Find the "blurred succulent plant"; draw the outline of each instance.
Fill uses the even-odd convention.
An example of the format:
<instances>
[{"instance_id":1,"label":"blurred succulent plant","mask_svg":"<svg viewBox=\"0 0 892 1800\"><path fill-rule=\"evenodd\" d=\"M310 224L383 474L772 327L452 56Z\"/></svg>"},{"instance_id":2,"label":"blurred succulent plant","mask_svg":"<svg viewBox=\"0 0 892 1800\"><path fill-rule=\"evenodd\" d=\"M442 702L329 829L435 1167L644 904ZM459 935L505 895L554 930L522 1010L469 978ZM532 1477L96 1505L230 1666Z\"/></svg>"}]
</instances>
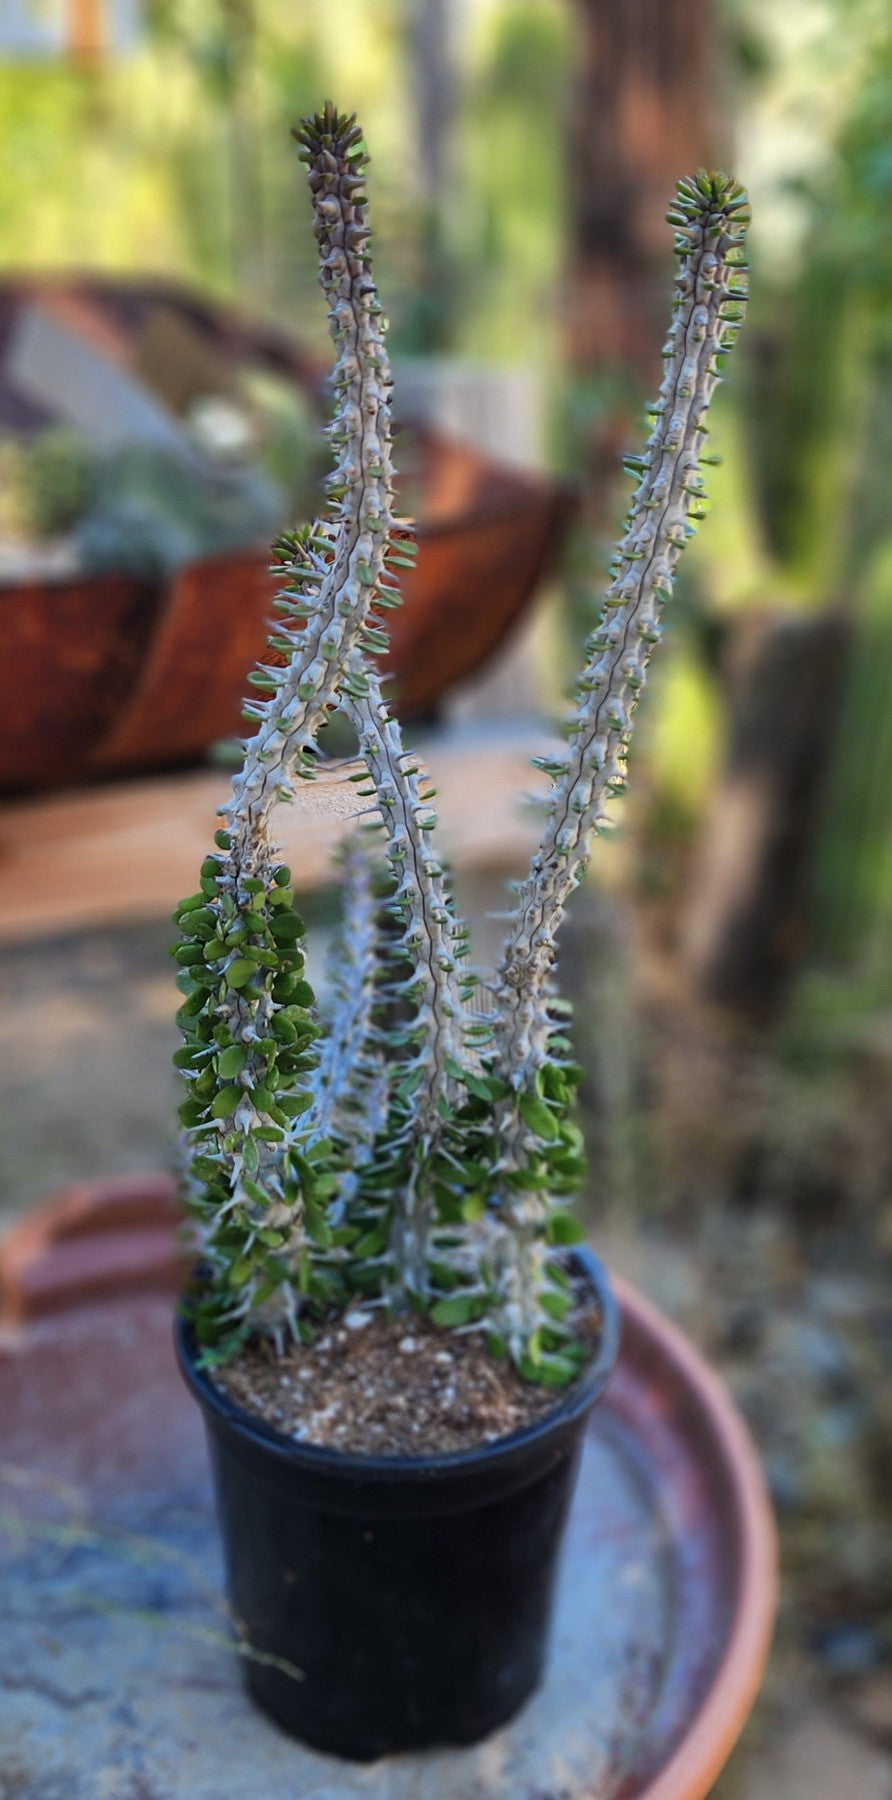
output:
<instances>
[{"instance_id":1,"label":"blurred succulent plant","mask_svg":"<svg viewBox=\"0 0 892 1800\"><path fill-rule=\"evenodd\" d=\"M200 1229L206 1277L192 1304L205 1359L224 1360L252 1333L282 1345L339 1305L424 1309L439 1325L480 1330L528 1376L561 1385L574 1377L584 1353L573 1332L571 1290L561 1249L582 1235L565 1202L584 1172L581 1138L569 1115L578 1076L566 1031L570 1007L556 995L552 976L558 926L611 796L622 784L631 726L680 552L702 514L707 408L745 303L745 194L733 179L702 173L679 184L670 212L679 263L663 380L644 454L629 461L637 482L602 613L588 643L565 755L543 764L553 783L544 838L517 893L499 966L490 980L466 972L467 933L457 917L433 833L432 796L389 711L374 663L388 645L382 616L399 602L394 572L410 560L409 527L394 514L388 367L381 310L370 268L365 152L357 124L328 105L296 132L313 200L322 281L336 355L331 440L336 450L324 517L280 541L280 624L271 642L287 666L258 668L248 715L255 727L197 892L177 909L184 1045L175 1058L186 1079L186 1195ZM384 839L382 856L360 835L344 851L344 910L327 1015L320 1019L304 969L303 926L272 836L272 812L315 767L317 735L335 707L349 715L359 739L363 770L356 778Z\"/></svg>"},{"instance_id":2,"label":"blurred succulent plant","mask_svg":"<svg viewBox=\"0 0 892 1800\"><path fill-rule=\"evenodd\" d=\"M87 572L125 569L148 576L166 575L192 559L263 542L283 519L284 493L256 464L200 457L188 462L164 448L136 443L101 452L73 428L56 426L41 431L30 443L7 438L0 446L5 491L0 531L36 543L63 536L70 537L80 565Z\"/></svg>"},{"instance_id":3,"label":"blurred succulent plant","mask_svg":"<svg viewBox=\"0 0 892 1800\"><path fill-rule=\"evenodd\" d=\"M39 541L71 531L92 502L97 482L97 460L95 452L80 434L67 426L52 426L41 431L30 443L17 445L18 482L23 528L29 536Z\"/></svg>"}]
</instances>

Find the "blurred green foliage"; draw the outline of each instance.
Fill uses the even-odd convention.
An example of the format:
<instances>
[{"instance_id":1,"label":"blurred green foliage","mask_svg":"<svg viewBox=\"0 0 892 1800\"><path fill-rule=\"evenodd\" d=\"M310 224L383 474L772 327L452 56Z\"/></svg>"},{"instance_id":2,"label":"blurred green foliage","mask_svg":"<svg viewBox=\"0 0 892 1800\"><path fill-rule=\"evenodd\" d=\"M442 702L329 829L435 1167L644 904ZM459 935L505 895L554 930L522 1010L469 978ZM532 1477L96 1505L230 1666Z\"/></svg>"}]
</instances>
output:
<instances>
[{"instance_id":1,"label":"blurred green foliage","mask_svg":"<svg viewBox=\"0 0 892 1800\"><path fill-rule=\"evenodd\" d=\"M853 585L864 572L880 537L890 529L887 451L892 450L889 401L892 388L892 250L888 226L892 208L892 28L888 24L873 42L824 166L794 184L806 229L793 277L778 284L763 272L761 313L750 346L750 378L744 390L750 470L768 551L791 582L818 601L832 585Z\"/></svg>"},{"instance_id":2,"label":"blurred green foliage","mask_svg":"<svg viewBox=\"0 0 892 1800\"><path fill-rule=\"evenodd\" d=\"M856 961L867 976L892 975L892 526L876 555L859 596L858 625L847 674L813 883L819 950L836 962Z\"/></svg>"},{"instance_id":3,"label":"blurred green foliage","mask_svg":"<svg viewBox=\"0 0 892 1800\"><path fill-rule=\"evenodd\" d=\"M409 18L401 0L308 0L296 9L265 0L147 0L138 51L88 67L62 63L0 63L0 102L5 148L4 208L0 217L0 262L5 267L75 265L175 272L289 322L305 339L322 341L325 329L316 300L313 246L287 146L289 127L326 93L359 112L374 147L378 261L392 308L395 346L419 353L436 349L524 357L554 338L552 292L560 255L562 110L571 31L570 11L552 0L512 0L465 9L454 52L461 80L447 195L433 212L420 194L412 103Z\"/></svg>"},{"instance_id":4,"label":"blurred green foliage","mask_svg":"<svg viewBox=\"0 0 892 1800\"><path fill-rule=\"evenodd\" d=\"M359 112L374 148L378 270L392 316L394 350L516 360L536 368L552 403L552 453L567 472L579 471L598 419L634 415L642 398L624 370L569 384L561 381L561 276L564 253L564 117L575 52L571 0L481 0L454 8L455 106L443 192L430 201L419 184L410 15L405 0L308 0L292 9L271 0L147 0L138 52L91 67L0 65L5 167L0 253L4 267L72 265L172 271L284 321L307 342L322 342L314 251L286 143L289 124L328 92ZM694 829L722 748L715 639L733 613L750 605L818 607L835 600L862 616L861 640L851 668L815 889L820 946L842 955L841 918L860 919L858 942L877 939L862 923L872 881L880 921L889 824L861 792L887 753L879 722L892 712L892 695L878 692L890 660L876 648L892 598L885 572L892 527L892 33L887 0L715 0L728 54L735 166L753 196L753 301L737 367L718 407L714 431L726 461L709 479L716 515L691 550L672 639L676 669L650 694L636 761L654 798L647 828L674 846ZM273 404L265 454L273 480L300 465L287 502L295 507L314 481L299 423ZM53 502L64 514L76 470L60 463ZM858 819L865 843L857 854L850 837Z\"/></svg>"},{"instance_id":5,"label":"blurred green foliage","mask_svg":"<svg viewBox=\"0 0 892 1800\"><path fill-rule=\"evenodd\" d=\"M94 455L82 436L70 428L61 426L44 430L27 446L9 444L5 460L7 480L18 501L20 529L24 535L39 541L70 532L88 509L94 497L96 484L96 463Z\"/></svg>"},{"instance_id":6,"label":"blurred green foliage","mask_svg":"<svg viewBox=\"0 0 892 1800\"><path fill-rule=\"evenodd\" d=\"M736 58L741 171L751 188L754 208L752 301L738 365L716 411L715 437L725 460L709 477L714 516L691 550L680 592L674 652L685 673L649 696L647 844L676 835L686 776L667 749L688 719L699 720L695 740L713 770L721 761L722 711L704 705L707 691L714 695L715 638L740 610L840 607L853 622L854 640L837 718L826 721L831 738L829 772L813 866L810 908L813 962L862 970L860 994L876 994L892 964L892 810L887 802L892 737L892 148L892 20L877 0L832 0L820 9L794 3L778 13L759 0L726 0L724 12Z\"/></svg>"},{"instance_id":7,"label":"blurred green foliage","mask_svg":"<svg viewBox=\"0 0 892 1800\"><path fill-rule=\"evenodd\" d=\"M776 568L812 605L835 601L854 621L854 640L844 683L813 876L814 952L817 958L854 965L880 981L892 967L892 809L888 771L892 765L892 238L892 22L871 10L858 81L850 93L826 165L800 189L807 225L796 279L769 300L773 314L758 349L744 407L751 472L767 543ZM840 24L856 10L840 1Z\"/></svg>"}]
</instances>

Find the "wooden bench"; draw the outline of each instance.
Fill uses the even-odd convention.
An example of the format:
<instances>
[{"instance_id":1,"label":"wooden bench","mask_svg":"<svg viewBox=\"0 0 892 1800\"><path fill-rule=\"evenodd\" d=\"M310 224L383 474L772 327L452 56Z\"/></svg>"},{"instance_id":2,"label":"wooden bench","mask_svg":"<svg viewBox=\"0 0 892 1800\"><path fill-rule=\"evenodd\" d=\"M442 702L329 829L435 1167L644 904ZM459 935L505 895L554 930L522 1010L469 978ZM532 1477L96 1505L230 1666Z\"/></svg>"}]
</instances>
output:
<instances>
[{"instance_id":1,"label":"wooden bench","mask_svg":"<svg viewBox=\"0 0 892 1800\"><path fill-rule=\"evenodd\" d=\"M199 863L211 844L218 809L231 791L226 773L204 770L128 781L4 803L0 808L0 939L9 942L65 930L163 915L196 886ZM543 778L530 769L529 756L555 750L541 726L522 731L512 722L511 726L475 727L431 735L424 747L424 762L437 786L444 852L460 870L522 870L541 826L541 812L524 803L523 793L543 787ZM332 853L357 811L370 803L358 799L346 765L333 765L312 783L301 784L293 805L279 808L276 832L298 888L305 892L321 887L330 876Z\"/></svg>"}]
</instances>

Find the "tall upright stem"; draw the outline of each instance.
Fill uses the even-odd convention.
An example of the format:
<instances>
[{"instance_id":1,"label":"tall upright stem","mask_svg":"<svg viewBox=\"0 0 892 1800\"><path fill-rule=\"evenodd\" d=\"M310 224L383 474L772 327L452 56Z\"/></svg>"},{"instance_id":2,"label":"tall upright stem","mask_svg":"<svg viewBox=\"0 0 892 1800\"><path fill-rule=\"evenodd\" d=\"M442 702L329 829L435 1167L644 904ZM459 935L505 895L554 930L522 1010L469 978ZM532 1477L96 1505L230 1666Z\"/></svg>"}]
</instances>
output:
<instances>
[{"instance_id":1,"label":"tall upright stem","mask_svg":"<svg viewBox=\"0 0 892 1800\"><path fill-rule=\"evenodd\" d=\"M679 262L664 377L646 450L633 464L639 476L600 620L587 645L576 708L568 724L569 752L550 765L554 781L545 833L518 894L497 974L495 993L499 1023L496 1065L512 1091L497 1110L498 1167L502 1177L498 1208L507 1234L500 1248L513 1342L524 1339L536 1316L537 1242L541 1242L549 1208L548 1196L516 1177L537 1153L537 1133L523 1117L518 1097L535 1094L539 1074L548 1061L553 1028L547 1008L556 951L556 936L570 895L585 871L592 835L607 822L605 806L623 782L633 715L644 686L651 654L662 634L661 615L672 590L677 559L702 512L704 489L700 468L706 437L705 419L719 376L718 357L734 343L745 296L743 249L747 213L745 196L737 184L720 175L681 183L671 213Z\"/></svg>"}]
</instances>

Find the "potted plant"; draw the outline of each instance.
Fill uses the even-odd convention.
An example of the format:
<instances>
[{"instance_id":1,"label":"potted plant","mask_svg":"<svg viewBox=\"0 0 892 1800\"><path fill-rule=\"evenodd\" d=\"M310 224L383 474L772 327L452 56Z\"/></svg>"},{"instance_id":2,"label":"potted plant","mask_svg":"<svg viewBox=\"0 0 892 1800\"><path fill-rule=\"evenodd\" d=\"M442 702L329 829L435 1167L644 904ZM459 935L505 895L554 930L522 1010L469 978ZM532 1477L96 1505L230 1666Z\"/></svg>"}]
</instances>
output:
<instances>
[{"instance_id":1,"label":"potted plant","mask_svg":"<svg viewBox=\"0 0 892 1800\"><path fill-rule=\"evenodd\" d=\"M557 929L611 795L622 785L630 728L680 551L702 513L705 414L745 302L745 195L733 179L703 173L680 183L670 213L679 265L663 382L644 454L630 460L638 481L600 618L589 640L564 756L544 763L553 783L543 840L516 895L495 975L476 978L434 841L431 796L388 708L374 662L388 644L381 616L398 603L394 572L410 558L409 528L394 516L385 327L372 277L361 131L329 104L295 133L307 168L335 356L332 472L324 517L280 541L280 622L271 641L286 663L256 670L244 760L196 893L178 907L185 1143L183 1185L200 1244L200 1267L177 1326L180 1362L208 1423L235 1620L251 1650L244 1671L254 1698L286 1727L318 1747L360 1758L434 1742L473 1741L515 1712L541 1676L552 1579L586 1416L606 1381L616 1349L616 1313L608 1286L565 1202L583 1174L582 1142L569 1114L578 1075L566 1033L569 1008L553 989ZM318 1010L304 968L303 927L271 832L274 808L315 771L318 731L336 707L349 715L362 748L358 787L381 838L353 840L344 852L344 909L327 1004Z\"/></svg>"}]
</instances>

